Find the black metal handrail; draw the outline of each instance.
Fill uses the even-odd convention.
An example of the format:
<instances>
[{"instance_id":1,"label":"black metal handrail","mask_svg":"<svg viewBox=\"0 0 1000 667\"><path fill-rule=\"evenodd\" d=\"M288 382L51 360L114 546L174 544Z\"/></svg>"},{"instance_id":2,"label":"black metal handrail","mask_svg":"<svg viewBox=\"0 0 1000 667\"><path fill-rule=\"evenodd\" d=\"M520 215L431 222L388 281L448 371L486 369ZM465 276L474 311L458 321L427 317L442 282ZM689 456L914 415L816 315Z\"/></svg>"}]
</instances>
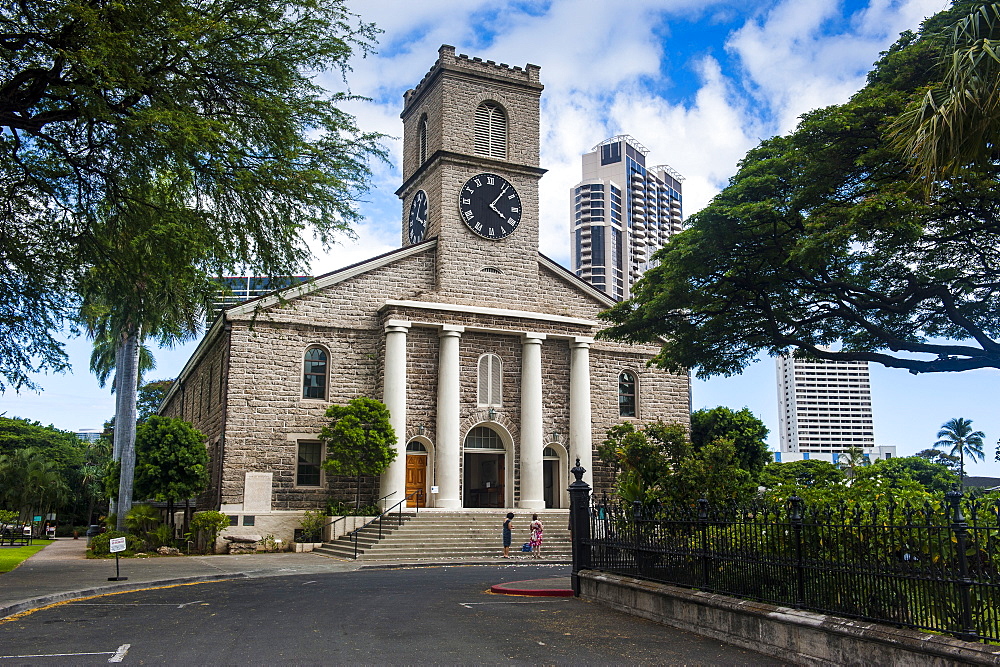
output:
<instances>
[{"instance_id":1,"label":"black metal handrail","mask_svg":"<svg viewBox=\"0 0 1000 667\"><path fill-rule=\"evenodd\" d=\"M335 525L341 521L345 521L348 515L343 515L333 520L326 523L320 530L320 539L324 539L324 535L327 528ZM394 491L376 500L376 504L397 493ZM332 539L336 539L335 533L335 529L331 531ZM347 534L346 530L344 534Z\"/></svg>"},{"instance_id":2,"label":"black metal handrail","mask_svg":"<svg viewBox=\"0 0 1000 667\"><path fill-rule=\"evenodd\" d=\"M325 535L325 529L329 527L334 526L341 521L344 521L347 517L347 515L343 515L325 524L321 530L320 539L324 539ZM331 541L336 539L335 529L331 529Z\"/></svg>"},{"instance_id":3,"label":"black metal handrail","mask_svg":"<svg viewBox=\"0 0 1000 667\"><path fill-rule=\"evenodd\" d=\"M424 493L423 489L418 489L401 500L391 507L385 510L377 517L375 517L350 533L351 539L354 544L354 559L356 560L358 556L358 533L365 528L377 521L379 530L378 539L382 540L382 530L383 518L390 514L395 510L398 510L397 517L397 528L402 524L402 506L409 500L414 497L423 501ZM414 508L415 510L414 515L418 514L420 502L416 502ZM395 493L394 491L381 499L384 500Z\"/></svg>"}]
</instances>

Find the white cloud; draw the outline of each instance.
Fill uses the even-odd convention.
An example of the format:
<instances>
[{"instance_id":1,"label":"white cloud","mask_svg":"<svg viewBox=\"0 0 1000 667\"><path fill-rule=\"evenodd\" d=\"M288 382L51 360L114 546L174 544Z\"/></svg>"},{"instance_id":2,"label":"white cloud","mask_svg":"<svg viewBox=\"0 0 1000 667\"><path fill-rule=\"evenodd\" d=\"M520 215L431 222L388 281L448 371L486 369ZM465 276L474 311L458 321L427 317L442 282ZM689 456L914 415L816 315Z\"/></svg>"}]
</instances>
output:
<instances>
[{"instance_id":1,"label":"white cloud","mask_svg":"<svg viewBox=\"0 0 1000 667\"><path fill-rule=\"evenodd\" d=\"M356 60L350 77L352 92L373 98L373 102L349 104L364 128L394 136L388 142L394 167L377 169L369 203L361 205L369 220L357 230L359 239L324 255L313 271L326 270L398 247L402 208L393 193L400 181L402 92L416 85L432 65L442 43L454 45L458 52L519 66L530 62L542 66L541 166L548 170L540 185L540 250L558 261L569 262L569 188L580 179L580 155L607 137L628 132L649 148L652 164L668 163L684 175L684 211L687 216L704 206L724 185L744 153L762 138L793 129L799 115L813 108L843 101L862 86L870 65L904 28L916 29L921 19L947 5L947 0L872 0L866 8L844 18L841 0L779 1L632 0L626 3L578 0L525 3L435 0L418 3L370 0L351 3L363 18L383 28L379 55ZM714 25L733 24L723 49L711 42L682 65L694 71L696 91L680 94L666 77L679 75L677 63L666 63L669 39L699 37L677 33L701 18Z\"/></svg>"},{"instance_id":2,"label":"white cloud","mask_svg":"<svg viewBox=\"0 0 1000 667\"><path fill-rule=\"evenodd\" d=\"M940 0L911 0L907 1L873 0L869 7L855 14L839 32L827 33L831 21L839 17L842 7L838 0L785 0L774 5L762 18L749 20L726 42L726 48L742 63L744 78L742 83L753 97L769 108L773 116L775 133L786 133L794 128L800 115L808 110L846 101L853 93L864 85L865 77L881 51L888 47L904 29L916 29L923 18L948 5Z\"/></svg>"}]
</instances>

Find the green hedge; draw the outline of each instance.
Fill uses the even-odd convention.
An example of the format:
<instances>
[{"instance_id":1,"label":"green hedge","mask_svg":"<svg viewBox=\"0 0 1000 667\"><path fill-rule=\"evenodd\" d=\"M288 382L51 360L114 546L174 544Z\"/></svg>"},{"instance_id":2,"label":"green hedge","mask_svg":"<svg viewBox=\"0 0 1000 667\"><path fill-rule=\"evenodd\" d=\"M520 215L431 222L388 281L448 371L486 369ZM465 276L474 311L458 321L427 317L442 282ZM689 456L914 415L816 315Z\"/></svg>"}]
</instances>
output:
<instances>
[{"instance_id":1,"label":"green hedge","mask_svg":"<svg viewBox=\"0 0 1000 667\"><path fill-rule=\"evenodd\" d=\"M124 532L114 531L109 531L93 537L91 541L91 547L93 555L98 556L103 556L110 555L110 540L113 538L122 537L126 537L126 550L118 553L122 556L133 556L136 550L140 550L143 543L139 537Z\"/></svg>"}]
</instances>

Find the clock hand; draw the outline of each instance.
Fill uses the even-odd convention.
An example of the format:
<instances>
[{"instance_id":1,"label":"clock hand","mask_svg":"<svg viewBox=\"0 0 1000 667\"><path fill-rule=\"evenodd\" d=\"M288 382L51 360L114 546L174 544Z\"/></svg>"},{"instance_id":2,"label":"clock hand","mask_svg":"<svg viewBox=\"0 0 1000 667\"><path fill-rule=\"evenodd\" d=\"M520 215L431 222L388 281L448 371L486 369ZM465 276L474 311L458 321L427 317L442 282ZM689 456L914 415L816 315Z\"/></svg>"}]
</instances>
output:
<instances>
[{"instance_id":1,"label":"clock hand","mask_svg":"<svg viewBox=\"0 0 1000 667\"><path fill-rule=\"evenodd\" d=\"M497 198L493 200L489 207L493 210L499 215L503 215L495 206L495 205L503 195L508 188L508 185L504 185L497 197Z\"/></svg>"}]
</instances>

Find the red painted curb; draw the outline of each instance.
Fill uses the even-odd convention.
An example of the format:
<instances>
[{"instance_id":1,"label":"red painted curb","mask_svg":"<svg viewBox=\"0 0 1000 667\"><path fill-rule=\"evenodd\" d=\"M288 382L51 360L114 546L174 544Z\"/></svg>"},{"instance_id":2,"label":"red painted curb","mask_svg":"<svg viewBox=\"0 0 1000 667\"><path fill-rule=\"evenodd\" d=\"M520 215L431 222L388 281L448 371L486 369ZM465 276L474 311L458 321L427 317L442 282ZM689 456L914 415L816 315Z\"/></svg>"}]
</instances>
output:
<instances>
[{"instance_id":1,"label":"red painted curb","mask_svg":"<svg viewBox=\"0 0 1000 667\"><path fill-rule=\"evenodd\" d=\"M490 592L497 594L548 597L573 597L574 594L572 589L540 588L517 588L518 584L535 583L533 582L513 582L506 584L499 584L491 586Z\"/></svg>"}]
</instances>

